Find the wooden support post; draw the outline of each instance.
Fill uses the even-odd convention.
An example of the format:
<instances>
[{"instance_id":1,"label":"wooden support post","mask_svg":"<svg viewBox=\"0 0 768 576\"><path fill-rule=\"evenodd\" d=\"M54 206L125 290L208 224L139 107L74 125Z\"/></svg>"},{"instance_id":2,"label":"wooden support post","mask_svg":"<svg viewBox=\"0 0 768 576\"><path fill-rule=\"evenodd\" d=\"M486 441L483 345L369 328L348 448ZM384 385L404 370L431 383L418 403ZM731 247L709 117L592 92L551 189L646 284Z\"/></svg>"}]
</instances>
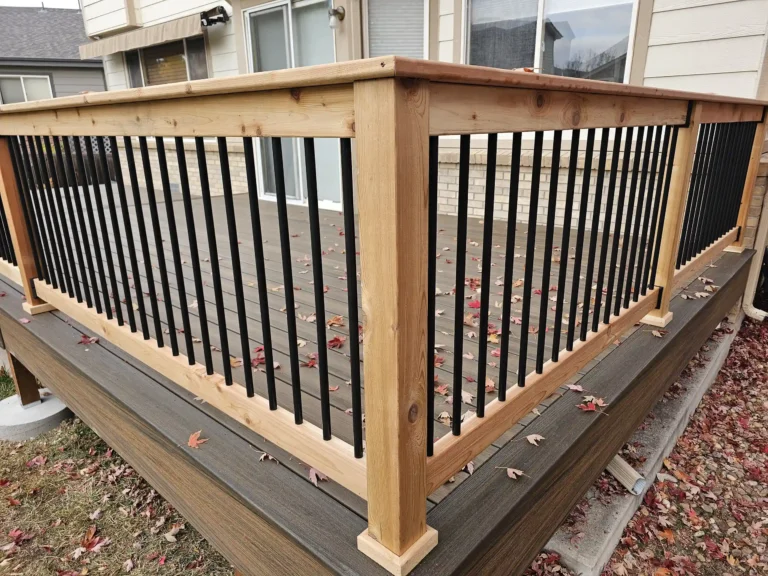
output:
<instances>
[{"instance_id":1,"label":"wooden support post","mask_svg":"<svg viewBox=\"0 0 768 576\"><path fill-rule=\"evenodd\" d=\"M765 136L766 126L765 119L757 125L753 141L748 170L745 180L739 212L736 226L739 231L738 240L724 250L734 252L743 252L745 248L744 240L745 236L747 221L755 184L759 168Z\"/></svg>"},{"instance_id":2,"label":"wooden support post","mask_svg":"<svg viewBox=\"0 0 768 576\"><path fill-rule=\"evenodd\" d=\"M17 186L11 157L10 142L8 137L0 137L0 192L18 265L20 277L26 300L23 306L27 313L32 314L49 311L54 308L37 297L34 290L33 279L38 276L34 258L32 241L30 237L30 232L27 228L22 207L20 192Z\"/></svg>"},{"instance_id":3,"label":"wooden support post","mask_svg":"<svg viewBox=\"0 0 768 576\"><path fill-rule=\"evenodd\" d=\"M18 395L23 407L40 401L41 399L36 377L9 351L8 355L11 374Z\"/></svg>"},{"instance_id":4,"label":"wooden support post","mask_svg":"<svg viewBox=\"0 0 768 576\"><path fill-rule=\"evenodd\" d=\"M394 574L407 574L437 543L437 532L426 525L426 380L428 169L429 143L428 127L429 85L424 80L382 79L356 82L354 90L358 179L358 199L361 246L362 301L366 319L364 363L368 505L368 529L358 537L358 548Z\"/></svg>"},{"instance_id":5,"label":"wooden support post","mask_svg":"<svg viewBox=\"0 0 768 576\"><path fill-rule=\"evenodd\" d=\"M642 323L664 328L672 319L672 312L668 309L672 295L676 258L679 245L685 209L685 204L689 186L702 109L700 103L695 103L687 126L678 128L678 133L665 216L659 253L655 284L662 292L658 307L643 318Z\"/></svg>"}]
</instances>

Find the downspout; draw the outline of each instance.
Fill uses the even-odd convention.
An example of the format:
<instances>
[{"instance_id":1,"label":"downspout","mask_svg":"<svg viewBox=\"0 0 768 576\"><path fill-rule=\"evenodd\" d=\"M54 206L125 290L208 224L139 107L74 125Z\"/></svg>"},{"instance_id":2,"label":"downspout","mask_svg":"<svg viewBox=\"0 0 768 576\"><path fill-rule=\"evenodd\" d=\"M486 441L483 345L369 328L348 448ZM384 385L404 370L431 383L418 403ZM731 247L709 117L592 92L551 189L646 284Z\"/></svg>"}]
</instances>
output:
<instances>
[{"instance_id":1,"label":"downspout","mask_svg":"<svg viewBox=\"0 0 768 576\"><path fill-rule=\"evenodd\" d=\"M762 208L755 240L754 247L756 254L752 261L746 287L743 308L747 316L755 320L762 321L768 316L768 312L755 307L754 302L757 286L761 271L766 244L768 237L768 200L768 187L763 196Z\"/></svg>"}]
</instances>

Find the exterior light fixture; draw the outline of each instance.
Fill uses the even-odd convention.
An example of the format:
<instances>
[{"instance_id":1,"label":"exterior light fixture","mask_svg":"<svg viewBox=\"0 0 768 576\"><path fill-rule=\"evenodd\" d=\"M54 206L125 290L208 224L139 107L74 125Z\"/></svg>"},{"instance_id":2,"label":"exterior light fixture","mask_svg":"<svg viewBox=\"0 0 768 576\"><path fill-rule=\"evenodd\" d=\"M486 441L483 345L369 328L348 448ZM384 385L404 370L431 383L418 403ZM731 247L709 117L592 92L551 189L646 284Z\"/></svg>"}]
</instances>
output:
<instances>
[{"instance_id":1,"label":"exterior light fixture","mask_svg":"<svg viewBox=\"0 0 768 576\"><path fill-rule=\"evenodd\" d=\"M328 10L329 20L329 27L334 30L338 29L342 20L343 22L345 15L345 11L344 7L340 6L336 8L333 7L333 0L329 0L328 4L329 6Z\"/></svg>"}]
</instances>

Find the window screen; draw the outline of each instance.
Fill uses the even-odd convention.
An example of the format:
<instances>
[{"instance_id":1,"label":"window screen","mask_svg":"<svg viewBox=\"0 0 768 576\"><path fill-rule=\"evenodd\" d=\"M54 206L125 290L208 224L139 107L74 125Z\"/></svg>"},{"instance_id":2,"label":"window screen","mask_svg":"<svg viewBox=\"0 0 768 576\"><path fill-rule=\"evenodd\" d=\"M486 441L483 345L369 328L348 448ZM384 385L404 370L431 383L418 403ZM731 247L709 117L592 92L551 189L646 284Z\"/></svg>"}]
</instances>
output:
<instances>
[{"instance_id":1,"label":"window screen","mask_svg":"<svg viewBox=\"0 0 768 576\"><path fill-rule=\"evenodd\" d=\"M184 41L178 41L149 47L142 50L143 61L146 78L146 85L150 86L155 85L187 81L187 69L184 54Z\"/></svg>"},{"instance_id":2,"label":"window screen","mask_svg":"<svg viewBox=\"0 0 768 576\"><path fill-rule=\"evenodd\" d=\"M392 55L420 58L424 58L424 0L368 0L368 25L369 57Z\"/></svg>"},{"instance_id":3,"label":"window screen","mask_svg":"<svg viewBox=\"0 0 768 576\"><path fill-rule=\"evenodd\" d=\"M125 60L128 71L129 82L131 88L142 87L144 84L140 62L139 53L136 49L125 53Z\"/></svg>"},{"instance_id":4,"label":"window screen","mask_svg":"<svg viewBox=\"0 0 768 576\"><path fill-rule=\"evenodd\" d=\"M4 104L16 103L25 101L24 92L22 86L20 77L0 77L0 98Z\"/></svg>"},{"instance_id":5,"label":"window screen","mask_svg":"<svg viewBox=\"0 0 768 576\"><path fill-rule=\"evenodd\" d=\"M52 98L51 87L48 78L32 77L24 77L23 79L26 96L27 101L42 100Z\"/></svg>"},{"instance_id":6,"label":"window screen","mask_svg":"<svg viewBox=\"0 0 768 576\"><path fill-rule=\"evenodd\" d=\"M200 36L186 39L186 45L187 63L189 71L189 79L192 80L204 79L208 78L208 72L204 37Z\"/></svg>"}]
</instances>

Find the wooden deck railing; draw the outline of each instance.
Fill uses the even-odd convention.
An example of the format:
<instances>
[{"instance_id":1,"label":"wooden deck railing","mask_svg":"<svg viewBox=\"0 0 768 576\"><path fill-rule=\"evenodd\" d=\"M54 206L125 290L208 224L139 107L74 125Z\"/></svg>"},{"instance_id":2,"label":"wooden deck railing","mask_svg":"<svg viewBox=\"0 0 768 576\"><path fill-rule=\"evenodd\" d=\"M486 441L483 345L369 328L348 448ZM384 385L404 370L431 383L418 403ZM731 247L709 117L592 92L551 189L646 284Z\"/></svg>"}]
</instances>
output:
<instances>
[{"instance_id":1,"label":"wooden deck railing","mask_svg":"<svg viewBox=\"0 0 768 576\"><path fill-rule=\"evenodd\" d=\"M639 320L660 327L673 320L668 306L675 287L724 250L742 250L746 218L764 135L764 103L753 101L388 57L341 64L0 106L0 188L5 218L0 215L0 272L23 285L28 313L57 309L368 501L368 529L358 540L359 548L395 574L406 573L437 544L437 533L426 525L426 498ZM286 322L269 305L252 138L303 137L317 318L319 416L305 419L307 401L300 377L289 224L280 138L272 139ZM340 138L350 349L352 444L335 436L330 410L320 227L313 138ZM436 439L434 359L439 137L458 137L459 153L453 371L450 432ZM259 324L248 324L227 139L241 139L245 156L253 261L258 279ZM489 323L497 150L500 133L512 133L506 238L499 327ZM465 278L471 134L488 135L480 281ZM243 385L235 385L215 230L226 231L243 365ZM224 221L217 221L211 209L211 163L204 138L215 138L225 205ZM466 323L475 326L480 358L474 386L469 390L461 367ZM185 211L178 222L173 211L164 138L173 137ZM360 375L354 202L358 204L365 361ZM287 332L289 369L274 375L271 320ZM202 194L209 260L197 254L192 192ZM193 278L187 290L176 225L187 229ZM159 211L147 137L154 137L166 218ZM499 380L489 387L486 377L490 341L499 341ZM191 189L184 137L194 137L199 191ZM106 173L105 137L114 157L114 181L98 187L98 166ZM522 189L521 154L532 145L530 189ZM206 309L203 273L212 274L214 305ZM203 360L194 355L193 318L198 317ZM544 162L545 131L553 131L551 163ZM251 352L248 340L258 325L263 349ZM287 379L291 395L280 396L275 378ZM515 263L515 242L526 245L524 262ZM539 271L533 259L542 239L545 258ZM476 397L476 413L467 413L464 392ZM557 199L564 196L563 222L556 221ZM167 270L163 242L168 241L173 269ZM144 179L140 184L134 148L137 144ZM193 313L187 292L203 304ZM357 168L356 196L352 195L353 164ZM522 215L528 232L512 225ZM143 280L149 293L149 308L144 304ZM96 151L86 137L98 137Z\"/></svg>"}]
</instances>

